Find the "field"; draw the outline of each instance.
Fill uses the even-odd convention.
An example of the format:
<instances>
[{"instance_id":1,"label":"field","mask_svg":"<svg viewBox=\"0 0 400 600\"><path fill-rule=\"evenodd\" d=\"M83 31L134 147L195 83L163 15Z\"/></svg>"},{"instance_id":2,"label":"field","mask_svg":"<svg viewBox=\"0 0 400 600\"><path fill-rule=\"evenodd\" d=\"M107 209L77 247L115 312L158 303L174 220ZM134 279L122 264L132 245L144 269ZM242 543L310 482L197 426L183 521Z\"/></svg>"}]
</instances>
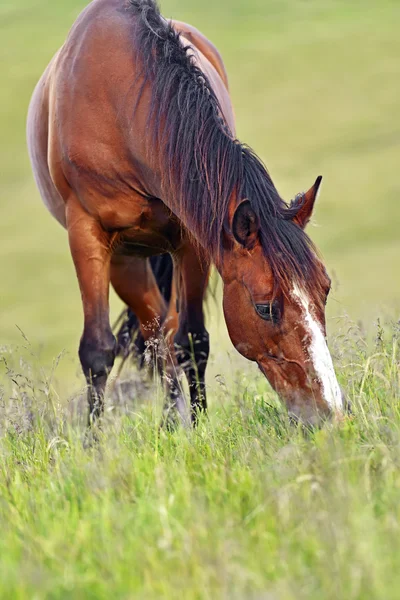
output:
<instances>
[{"instance_id":1,"label":"field","mask_svg":"<svg viewBox=\"0 0 400 600\"><path fill-rule=\"evenodd\" d=\"M320 173L325 178L311 234L321 250L335 284L329 305L330 342L339 378L354 406L352 418L311 433L290 425L284 411L254 367L237 356L228 342L218 301L208 303L212 351L208 380L211 416L196 431L157 436L161 391L157 385L110 392L106 420L99 441L88 449L83 443L81 378L76 351L82 325L80 298L64 232L46 213L33 182L25 148L25 117L32 88L85 2L74 0L2 0L0 7L0 250L0 379L0 530L0 596L6 598L171 598L179 594L185 598L347 599L398 598L400 582L400 448L399 376L400 238L398 232L400 217L398 166L400 140L399 3L394 1L242 0L219 1L163 0L163 14L194 23L217 44L226 61L240 136L262 156L285 199L310 186ZM113 297L112 315L117 316L121 304Z\"/></svg>"}]
</instances>

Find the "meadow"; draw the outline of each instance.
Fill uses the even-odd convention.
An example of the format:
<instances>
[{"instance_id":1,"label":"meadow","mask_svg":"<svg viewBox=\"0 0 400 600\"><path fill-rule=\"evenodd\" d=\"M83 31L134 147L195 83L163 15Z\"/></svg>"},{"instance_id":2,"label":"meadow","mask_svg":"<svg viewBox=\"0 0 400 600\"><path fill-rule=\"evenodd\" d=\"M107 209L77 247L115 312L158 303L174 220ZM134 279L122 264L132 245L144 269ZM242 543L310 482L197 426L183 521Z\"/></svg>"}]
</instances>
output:
<instances>
[{"instance_id":1,"label":"meadow","mask_svg":"<svg viewBox=\"0 0 400 600\"><path fill-rule=\"evenodd\" d=\"M353 415L342 424L331 424L317 431L305 431L290 424L284 410L254 367L236 355L227 338L218 297L208 303L212 350L208 380L211 414L196 431L157 435L162 392L156 381L150 385L112 382L104 426L96 445L84 445L82 380L76 354L82 323L80 297L65 234L42 205L30 171L25 144L25 117L32 89L85 2L78 0L2 0L0 7L0 284L0 598L171 598L179 594L184 598L349 599L399 598L400 577L400 433L399 392L400 218L398 163L400 140L399 101L400 5L396 1L232 0L228 2L163 0L163 14L193 23L217 44L226 62L240 137L262 156L283 196L289 199L324 175L323 187L310 233L320 249L335 284L328 307L330 343L340 382L352 403ZM112 297L112 317L117 317L122 305ZM124 376L139 378L133 370Z\"/></svg>"}]
</instances>

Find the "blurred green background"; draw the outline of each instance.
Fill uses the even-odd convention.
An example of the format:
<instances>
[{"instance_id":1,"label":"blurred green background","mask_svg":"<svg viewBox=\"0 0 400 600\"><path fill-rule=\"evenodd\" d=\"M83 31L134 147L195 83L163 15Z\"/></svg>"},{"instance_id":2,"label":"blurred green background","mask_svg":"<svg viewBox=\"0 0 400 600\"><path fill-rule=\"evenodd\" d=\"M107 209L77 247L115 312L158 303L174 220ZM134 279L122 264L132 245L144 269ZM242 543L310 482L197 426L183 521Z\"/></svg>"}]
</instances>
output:
<instances>
[{"instance_id":1,"label":"blurred green background","mask_svg":"<svg viewBox=\"0 0 400 600\"><path fill-rule=\"evenodd\" d=\"M325 179L310 234L319 246L335 283L329 306L331 332L346 313L354 320L361 320L367 330L379 314L398 318L400 303L400 162L400 129L399 108L400 86L400 1L285 0L163 0L162 14L194 24L216 44L226 62L237 119L238 137L253 147L266 163L282 195L288 200L300 191L308 188L320 173ZM76 16L87 3L83 0L0 0L0 210L0 330L2 346L21 343L20 327L46 362L65 349L62 373L78 372L76 351L82 327L80 296L64 230L48 214L42 204L30 171L25 142L25 119L31 92L48 62L63 41ZM211 324L215 347L217 334L224 336L221 313L212 307ZM115 317L121 305L113 297L112 312Z\"/></svg>"}]
</instances>

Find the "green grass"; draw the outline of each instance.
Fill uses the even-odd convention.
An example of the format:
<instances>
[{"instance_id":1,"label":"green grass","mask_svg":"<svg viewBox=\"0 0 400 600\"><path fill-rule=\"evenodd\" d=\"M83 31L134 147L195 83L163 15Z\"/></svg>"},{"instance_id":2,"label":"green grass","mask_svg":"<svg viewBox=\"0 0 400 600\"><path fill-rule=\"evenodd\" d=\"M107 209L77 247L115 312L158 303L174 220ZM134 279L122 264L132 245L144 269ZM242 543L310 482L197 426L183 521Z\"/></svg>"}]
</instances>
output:
<instances>
[{"instance_id":1,"label":"green grass","mask_svg":"<svg viewBox=\"0 0 400 600\"><path fill-rule=\"evenodd\" d=\"M202 422L198 430L158 435L158 391L144 408L125 397L123 405L111 402L98 442L85 450L77 401L65 405L54 392L50 373L31 371L24 361L19 371L8 372L7 392L3 397L0 482L0 550L1 562L0 597L5 598L191 598L352 599L397 599L400 582L400 504L400 427L399 332L396 328L386 341L380 330L372 354L367 353L361 334L355 328L347 339L347 353L337 357L340 377L353 406L353 417L317 431L305 431L290 424L281 406L271 396L263 379L246 379L241 373L234 395L222 386L214 392L210 419Z\"/></svg>"},{"instance_id":2,"label":"green grass","mask_svg":"<svg viewBox=\"0 0 400 600\"><path fill-rule=\"evenodd\" d=\"M80 0L2 0L0 7L0 252L0 598L171 598L322 599L398 599L400 582L400 440L398 327L373 328L378 316L398 319L400 291L400 215L398 166L400 138L398 113L400 37L398 31L400 4L394 1L297 0L163 1L164 14L194 23L217 44L226 61L240 136L262 156L283 195L288 199L323 174L325 179L311 234L319 246L335 283L329 306L331 345L340 380L353 404L353 418L310 433L290 425L284 411L254 367L236 355L228 341L219 304L210 303L208 319L212 349L208 380L211 415L196 431L157 436L161 397L159 386L109 394L105 423L97 444L84 449L84 404L79 391L83 385L76 354L82 323L80 297L65 233L44 209L32 179L25 144L25 116L33 87L85 2ZM112 316L116 315L121 305L112 297ZM352 326L347 314L361 326Z\"/></svg>"}]
</instances>

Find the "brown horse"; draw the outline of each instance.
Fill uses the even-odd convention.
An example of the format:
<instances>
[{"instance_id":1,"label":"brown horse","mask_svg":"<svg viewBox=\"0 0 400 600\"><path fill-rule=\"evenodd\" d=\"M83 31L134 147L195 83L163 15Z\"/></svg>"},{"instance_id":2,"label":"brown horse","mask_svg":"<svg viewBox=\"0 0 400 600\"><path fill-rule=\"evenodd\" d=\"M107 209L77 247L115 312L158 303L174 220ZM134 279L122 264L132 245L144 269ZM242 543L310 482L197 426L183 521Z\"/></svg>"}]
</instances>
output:
<instances>
[{"instance_id":1,"label":"brown horse","mask_svg":"<svg viewBox=\"0 0 400 600\"><path fill-rule=\"evenodd\" d=\"M207 408L204 378L209 349L208 335L204 326L203 299L212 262L222 276L224 313L231 340L240 353L258 365L293 415L312 423L325 416L342 412L343 402L325 339L325 304L331 283L304 229L311 216L321 179L288 206L281 198L261 161L250 149L237 140L225 69L217 49L195 28L179 22L164 20L153 0L94 0L79 16L66 41L45 72L34 93L28 115L28 146L36 180L47 209L66 228L83 300L84 328L78 352L88 385L90 420L101 413L107 377L115 361L116 345L109 321L109 283L138 318L145 341L154 336L154 320L159 320L168 343L163 364L168 394L176 407L182 409L175 359L185 370L189 382L193 421L199 410ZM170 302L165 303L148 258L165 253L172 255L174 266Z\"/></svg>"}]
</instances>

